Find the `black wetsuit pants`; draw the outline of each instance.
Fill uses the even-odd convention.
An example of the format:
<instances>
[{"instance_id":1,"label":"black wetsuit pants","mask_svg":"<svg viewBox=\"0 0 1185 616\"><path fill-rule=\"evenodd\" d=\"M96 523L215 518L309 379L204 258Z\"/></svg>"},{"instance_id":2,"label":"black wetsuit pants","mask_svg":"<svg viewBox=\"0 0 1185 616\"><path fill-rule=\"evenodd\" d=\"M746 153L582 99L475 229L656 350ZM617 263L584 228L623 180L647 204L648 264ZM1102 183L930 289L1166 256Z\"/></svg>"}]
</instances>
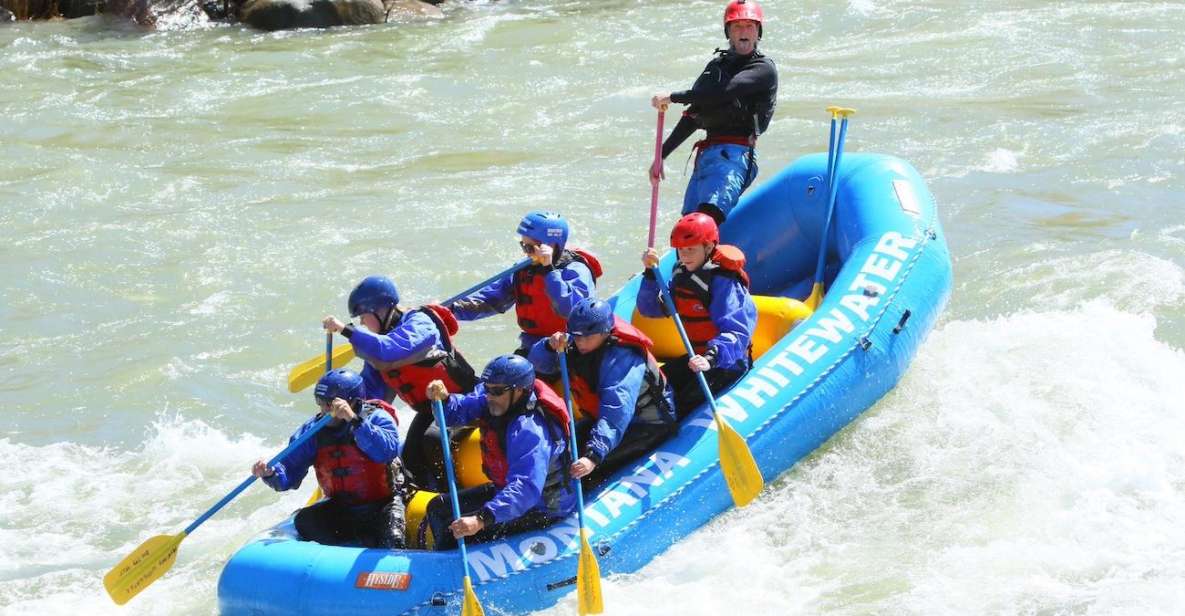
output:
<instances>
[{"instance_id":1,"label":"black wetsuit pants","mask_svg":"<svg viewBox=\"0 0 1185 616\"><path fill-rule=\"evenodd\" d=\"M678 358L667 361L661 368L672 388L677 417L682 420L706 401L695 373L688 367L689 355L684 355ZM723 391L738 381L748 371L713 368L703 373L713 394Z\"/></svg>"},{"instance_id":2,"label":"black wetsuit pants","mask_svg":"<svg viewBox=\"0 0 1185 616\"><path fill-rule=\"evenodd\" d=\"M544 528L559 520L549 516L539 509L533 509L518 518L484 528L476 534L466 538L467 544L481 543L532 529ZM457 547L456 539L448 528L454 518L449 494L440 494L429 502L426 511L426 520L432 531L435 542L434 549L445 550ZM492 482L476 487L458 490L459 507L463 517L476 515L482 506L496 495L498 490Z\"/></svg>"},{"instance_id":3,"label":"black wetsuit pants","mask_svg":"<svg viewBox=\"0 0 1185 616\"><path fill-rule=\"evenodd\" d=\"M373 548L403 548L405 544L405 525L404 502L397 496L390 501L350 506L330 498L300 510L295 517L295 525L301 539L328 545L360 545Z\"/></svg>"}]
</instances>

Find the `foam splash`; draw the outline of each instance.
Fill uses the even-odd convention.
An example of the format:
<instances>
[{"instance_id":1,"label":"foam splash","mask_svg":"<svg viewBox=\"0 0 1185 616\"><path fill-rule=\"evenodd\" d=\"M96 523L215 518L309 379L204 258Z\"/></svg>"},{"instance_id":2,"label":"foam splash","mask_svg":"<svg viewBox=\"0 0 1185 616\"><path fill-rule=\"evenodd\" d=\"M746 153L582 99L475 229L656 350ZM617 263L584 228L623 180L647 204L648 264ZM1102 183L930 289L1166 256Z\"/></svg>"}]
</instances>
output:
<instances>
[{"instance_id":1,"label":"foam splash","mask_svg":"<svg viewBox=\"0 0 1185 616\"><path fill-rule=\"evenodd\" d=\"M611 577L604 584L605 603L615 614L826 613L1175 613L1185 595L1185 453L1179 445L1185 441L1185 353L1156 339L1154 317L1123 311L1099 299L1070 309L1020 313L991 320L951 321L933 333L903 382L868 414L786 475L776 479L755 506L729 513L676 546L635 575ZM570 599L546 614L570 614L575 604Z\"/></svg>"},{"instance_id":2,"label":"foam splash","mask_svg":"<svg viewBox=\"0 0 1185 616\"><path fill-rule=\"evenodd\" d=\"M1010 150L1002 148L998 148L988 154L986 163L982 168L983 170L994 173L1009 173L1014 172L1019 168L1017 154Z\"/></svg>"},{"instance_id":3,"label":"foam splash","mask_svg":"<svg viewBox=\"0 0 1185 616\"><path fill-rule=\"evenodd\" d=\"M103 591L102 577L112 566L150 536L177 533L249 475L250 463L279 451L283 443L266 443L253 435L228 436L202 422L171 417L155 422L141 450L127 451L62 442L36 448L0 438L0 457L20 471L0 475L0 612L49 614L212 613L216 610L216 582L224 560L250 537L280 520L305 501L312 487L306 484L298 493L279 495L254 485L184 540L174 568L123 608L117 608Z\"/></svg>"}]
</instances>

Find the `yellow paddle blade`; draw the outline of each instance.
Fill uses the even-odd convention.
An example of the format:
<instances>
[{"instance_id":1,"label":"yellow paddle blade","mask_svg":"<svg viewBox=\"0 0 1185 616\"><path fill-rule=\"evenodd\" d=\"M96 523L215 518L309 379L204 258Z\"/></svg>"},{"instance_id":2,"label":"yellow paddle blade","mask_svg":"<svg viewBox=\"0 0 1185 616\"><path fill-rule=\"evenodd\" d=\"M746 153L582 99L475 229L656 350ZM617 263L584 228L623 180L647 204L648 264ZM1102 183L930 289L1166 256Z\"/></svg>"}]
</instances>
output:
<instances>
[{"instance_id":1,"label":"yellow paddle blade","mask_svg":"<svg viewBox=\"0 0 1185 616\"><path fill-rule=\"evenodd\" d=\"M821 303L823 295L823 283L815 283L809 296L803 303L812 311L816 310Z\"/></svg>"},{"instance_id":2,"label":"yellow paddle blade","mask_svg":"<svg viewBox=\"0 0 1185 616\"><path fill-rule=\"evenodd\" d=\"M721 467L730 492L737 507L743 507L753 500L763 488L763 477L746 442L727 422L719 413L715 413L715 418L718 428Z\"/></svg>"},{"instance_id":3,"label":"yellow paddle blade","mask_svg":"<svg viewBox=\"0 0 1185 616\"><path fill-rule=\"evenodd\" d=\"M326 368L324 354L311 358L293 368L289 374L288 385L289 391L293 393L301 391L314 384L329 370L341 367L350 362L356 355L351 344L343 344L333 349L332 362L332 367Z\"/></svg>"},{"instance_id":4,"label":"yellow paddle blade","mask_svg":"<svg viewBox=\"0 0 1185 616\"><path fill-rule=\"evenodd\" d=\"M484 616L484 611L476 596L472 586L471 581L469 576L465 576L463 581L464 589L464 596L462 612L462 616Z\"/></svg>"},{"instance_id":5,"label":"yellow paddle blade","mask_svg":"<svg viewBox=\"0 0 1185 616\"><path fill-rule=\"evenodd\" d=\"M584 527L581 531L581 550L578 563L577 585L578 609L580 616L603 613L603 605L599 565L588 541L589 531Z\"/></svg>"},{"instance_id":6,"label":"yellow paddle blade","mask_svg":"<svg viewBox=\"0 0 1185 616\"><path fill-rule=\"evenodd\" d=\"M323 494L319 486L318 488L317 486L307 502L305 506L306 507L310 506L316 503L322 499Z\"/></svg>"},{"instance_id":7,"label":"yellow paddle blade","mask_svg":"<svg viewBox=\"0 0 1185 616\"><path fill-rule=\"evenodd\" d=\"M132 553L121 561L104 576L104 585L108 593L116 604L123 605L165 573L172 567L176 559L179 544L186 536L185 532L175 535L161 535L155 536L144 542Z\"/></svg>"}]
</instances>

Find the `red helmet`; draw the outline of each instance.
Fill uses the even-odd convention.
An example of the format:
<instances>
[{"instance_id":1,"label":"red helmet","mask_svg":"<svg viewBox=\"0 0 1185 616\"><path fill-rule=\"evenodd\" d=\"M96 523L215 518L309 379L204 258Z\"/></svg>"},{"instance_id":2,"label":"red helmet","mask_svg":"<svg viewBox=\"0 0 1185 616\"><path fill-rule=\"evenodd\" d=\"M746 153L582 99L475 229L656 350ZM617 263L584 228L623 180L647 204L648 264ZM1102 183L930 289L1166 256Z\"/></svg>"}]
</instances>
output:
<instances>
[{"instance_id":1,"label":"red helmet","mask_svg":"<svg viewBox=\"0 0 1185 616\"><path fill-rule=\"evenodd\" d=\"M728 35L728 24L734 21L749 20L757 22L759 31L759 39L762 35L763 21L763 11L760 5L756 1L736 0L732 0L727 6L724 15L724 28L726 39Z\"/></svg>"},{"instance_id":2,"label":"red helmet","mask_svg":"<svg viewBox=\"0 0 1185 616\"><path fill-rule=\"evenodd\" d=\"M682 248L711 242L719 243L719 233L717 224L711 216L697 211L681 218L672 229L671 238L671 246L675 248Z\"/></svg>"}]
</instances>

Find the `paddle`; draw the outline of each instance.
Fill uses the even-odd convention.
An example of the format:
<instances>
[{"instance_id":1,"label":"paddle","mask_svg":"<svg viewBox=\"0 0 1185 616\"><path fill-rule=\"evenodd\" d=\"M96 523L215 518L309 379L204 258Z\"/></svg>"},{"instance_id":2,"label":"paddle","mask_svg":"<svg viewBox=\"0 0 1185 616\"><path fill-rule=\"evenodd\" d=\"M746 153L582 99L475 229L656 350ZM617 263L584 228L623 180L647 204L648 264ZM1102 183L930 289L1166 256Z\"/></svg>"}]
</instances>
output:
<instances>
[{"instance_id":1,"label":"paddle","mask_svg":"<svg viewBox=\"0 0 1185 616\"><path fill-rule=\"evenodd\" d=\"M321 500L323 496L323 493L319 485L314 488L314 490L307 501L305 507L311 506ZM327 339L326 358L332 357L332 336L327 334ZM332 362L325 358L325 375L332 370Z\"/></svg>"},{"instance_id":2,"label":"paddle","mask_svg":"<svg viewBox=\"0 0 1185 616\"><path fill-rule=\"evenodd\" d=\"M659 185L661 181L661 173L656 178L652 175L652 187L648 242L648 246L653 247L655 240L655 234L657 222L657 217L659 190ZM654 165L659 166L661 172L662 158L663 129L666 107L665 105L658 110L657 115L656 137Z\"/></svg>"},{"instance_id":3,"label":"paddle","mask_svg":"<svg viewBox=\"0 0 1185 616\"><path fill-rule=\"evenodd\" d=\"M704 375L700 372L694 372L700 387L711 407L718 429L719 446L722 470L730 492L736 506L743 507L753 500L763 488L763 477L745 440L732 428L721 414ZM655 267L656 282L668 307L684 346L690 357L695 354L680 317L674 308L674 303L660 268Z\"/></svg>"},{"instance_id":4,"label":"paddle","mask_svg":"<svg viewBox=\"0 0 1185 616\"><path fill-rule=\"evenodd\" d=\"M591 614L601 614L603 610L599 565L589 543L589 531L585 521L582 483L579 479L575 479L578 518L581 532L581 543L577 577L577 586L578 608L580 616ZM572 408L570 384L566 353L562 351L558 353L564 390L565 404L570 413ZM578 447L574 416L569 417L569 444L572 462L578 461ZM662 121L660 113L660 127Z\"/></svg>"},{"instance_id":5,"label":"paddle","mask_svg":"<svg viewBox=\"0 0 1185 616\"><path fill-rule=\"evenodd\" d=\"M837 193L837 187L836 176L842 156L849 116L856 113L854 109L831 106L826 109L832 114L831 127L831 143L829 143L828 172L827 178L828 184L828 206L825 217L820 242L820 248L811 292L804 304L812 310L818 309L823 297L823 275L829 230ZM842 117L838 140L835 140L835 121L837 117Z\"/></svg>"},{"instance_id":6,"label":"paddle","mask_svg":"<svg viewBox=\"0 0 1185 616\"><path fill-rule=\"evenodd\" d=\"M722 471L735 504L741 508L753 500L763 487L763 479L750 450L746 442L727 422L719 412L714 398L703 374L696 371L696 377L707 400L710 404L717 424ZM656 281L689 356L693 356L695 352L687 336L680 317L677 312L667 284L663 277L659 267L655 267ZM656 180L652 193L650 226L647 247L653 249L657 222L658 184ZM661 146L655 152L655 165L661 165ZM661 109L659 115L659 130L660 136L663 116Z\"/></svg>"},{"instance_id":7,"label":"paddle","mask_svg":"<svg viewBox=\"0 0 1185 616\"><path fill-rule=\"evenodd\" d=\"M311 358L294 367L289 374L288 385L289 391L294 393L302 390L314 384L325 371L343 366L355 357L353 346L347 343L339 347L333 354L332 363L320 356ZM442 304L446 306L472 293L509 274L513 274L531 263L531 259L527 258L517 262L509 268L477 284L446 300Z\"/></svg>"},{"instance_id":8,"label":"paddle","mask_svg":"<svg viewBox=\"0 0 1185 616\"><path fill-rule=\"evenodd\" d=\"M157 535L146 541L109 571L104 578L104 585L108 593L116 604L123 605L167 572L174 564L180 543L197 528L253 483L256 478L253 474L177 535ZM315 435L322 428L334 418L327 413L287 447L268 462L269 468ZM327 358L332 352L332 334L327 334Z\"/></svg>"},{"instance_id":9,"label":"paddle","mask_svg":"<svg viewBox=\"0 0 1185 616\"><path fill-rule=\"evenodd\" d=\"M434 416L439 429L444 457L444 461L454 518L460 520L461 515L452 460L451 447L441 401L433 399L432 404ZM462 616L484 616L484 611L475 594L472 585L465 541L463 537L457 539L464 569L463 586L464 596L462 610Z\"/></svg>"}]
</instances>

